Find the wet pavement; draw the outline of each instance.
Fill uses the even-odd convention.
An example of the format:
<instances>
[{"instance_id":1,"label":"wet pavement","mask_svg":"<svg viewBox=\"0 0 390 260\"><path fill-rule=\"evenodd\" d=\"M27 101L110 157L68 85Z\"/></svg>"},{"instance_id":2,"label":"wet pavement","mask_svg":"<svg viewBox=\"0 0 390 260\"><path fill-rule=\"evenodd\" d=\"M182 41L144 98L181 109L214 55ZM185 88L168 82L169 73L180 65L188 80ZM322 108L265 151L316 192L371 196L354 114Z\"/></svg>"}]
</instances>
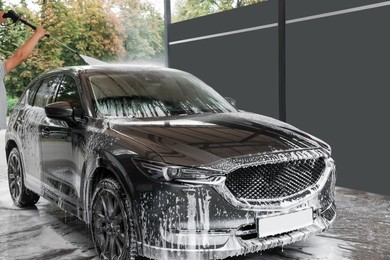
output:
<instances>
[{"instance_id":1,"label":"wet pavement","mask_svg":"<svg viewBox=\"0 0 390 260\"><path fill-rule=\"evenodd\" d=\"M256 259L356 259L360 260L379 259L390 259L390 197L342 188L336 188L336 198L338 209L338 216L335 223L330 230L322 234L294 244L240 257L228 258L233 260ZM6 166L4 149L0 149L0 260L23 259L97 259L87 226L81 221L41 198L35 207L20 209L13 205L9 193L6 172ZM4 147L4 129L0 133L0 147Z\"/></svg>"}]
</instances>

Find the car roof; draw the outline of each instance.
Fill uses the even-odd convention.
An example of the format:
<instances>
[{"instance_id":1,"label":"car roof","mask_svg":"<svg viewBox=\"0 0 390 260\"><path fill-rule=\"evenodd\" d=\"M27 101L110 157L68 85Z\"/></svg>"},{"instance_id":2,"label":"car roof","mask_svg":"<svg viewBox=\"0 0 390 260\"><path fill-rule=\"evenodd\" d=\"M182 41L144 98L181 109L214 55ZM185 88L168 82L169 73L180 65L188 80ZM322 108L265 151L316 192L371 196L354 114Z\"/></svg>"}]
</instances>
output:
<instances>
[{"instance_id":1,"label":"car roof","mask_svg":"<svg viewBox=\"0 0 390 260\"><path fill-rule=\"evenodd\" d=\"M61 73L68 72L76 74L84 73L88 73L96 71L117 72L141 71L179 71L179 70L168 68L162 66L146 65L137 65L117 64L107 64L103 65L96 65L76 66L72 66L60 68L50 71L44 74L47 75Z\"/></svg>"}]
</instances>

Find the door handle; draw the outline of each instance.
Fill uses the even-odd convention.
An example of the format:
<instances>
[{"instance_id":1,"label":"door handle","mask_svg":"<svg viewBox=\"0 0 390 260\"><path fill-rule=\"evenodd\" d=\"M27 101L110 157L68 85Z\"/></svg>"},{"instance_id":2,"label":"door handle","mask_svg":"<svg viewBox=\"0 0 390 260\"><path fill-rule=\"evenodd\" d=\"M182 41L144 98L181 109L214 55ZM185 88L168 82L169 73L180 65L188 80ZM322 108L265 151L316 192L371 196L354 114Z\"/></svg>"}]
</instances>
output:
<instances>
[{"instance_id":1,"label":"door handle","mask_svg":"<svg viewBox=\"0 0 390 260\"><path fill-rule=\"evenodd\" d=\"M51 133L52 132L48 129L50 128L45 128L43 129L42 129L41 133L42 137L49 137Z\"/></svg>"}]
</instances>

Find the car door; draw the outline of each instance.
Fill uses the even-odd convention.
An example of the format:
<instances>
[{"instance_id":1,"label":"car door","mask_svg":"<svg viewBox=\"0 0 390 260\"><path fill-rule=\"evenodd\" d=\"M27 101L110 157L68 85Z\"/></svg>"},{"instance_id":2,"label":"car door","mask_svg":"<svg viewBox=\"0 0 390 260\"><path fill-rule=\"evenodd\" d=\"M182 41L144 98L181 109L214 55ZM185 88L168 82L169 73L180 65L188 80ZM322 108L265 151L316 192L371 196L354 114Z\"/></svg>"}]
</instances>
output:
<instances>
[{"instance_id":1,"label":"car door","mask_svg":"<svg viewBox=\"0 0 390 260\"><path fill-rule=\"evenodd\" d=\"M50 199L57 203L61 207L73 213L77 213L78 203L80 196L80 175L83 163L84 145L84 128L83 111L80 97L76 78L70 75L64 74L56 92L53 95L53 102L66 101L70 103L74 109L74 117L77 123L70 126L63 120L51 119L47 117L42 122L40 126L41 134L41 142L40 140L43 167L44 183L52 192Z\"/></svg>"},{"instance_id":2,"label":"car door","mask_svg":"<svg viewBox=\"0 0 390 260\"><path fill-rule=\"evenodd\" d=\"M40 135L39 126L41 122L45 117L44 107L47 103L51 102L51 98L60 80L60 76L56 75L52 75L44 78L36 82L34 86L31 89L30 95L28 97L28 105L23 109L19 111L18 121L16 123L17 131L20 137L20 144L24 160L24 166L26 174L26 185L35 192L42 194L42 173L41 154L39 148L39 143Z\"/></svg>"}]
</instances>

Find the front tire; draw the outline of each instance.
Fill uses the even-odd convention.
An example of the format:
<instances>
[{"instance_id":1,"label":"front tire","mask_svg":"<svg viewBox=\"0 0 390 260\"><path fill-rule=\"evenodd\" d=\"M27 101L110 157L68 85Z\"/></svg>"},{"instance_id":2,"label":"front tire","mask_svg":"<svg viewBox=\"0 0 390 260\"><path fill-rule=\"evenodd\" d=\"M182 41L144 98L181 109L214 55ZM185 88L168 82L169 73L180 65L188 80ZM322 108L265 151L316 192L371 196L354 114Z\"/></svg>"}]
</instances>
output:
<instances>
[{"instance_id":1,"label":"front tire","mask_svg":"<svg viewBox=\"0 0 390 260\"><path fill-rule=\"evenodd\" d=\"M8 158L8 178L10 194L13 201L15 205L22 208L35 205L39 199L39 195L30 190L25 187L24 182L24 171L20 154L18 149L15 146L11 151Z\"/></svg>"},{"instance_id":2,"label":"front tire","mask_svg":"<svg viewBox=\"0 0 390 260\"><path fill-rule=\"evenodd\" d=\"M92 199L91 216L91 228L93 240L100 259L122 260L135 259L136 253L135 235L134 224L131 212L131 203L129 199L125 194L121 186L118 181L112 178L105 178L100 181L96 188Z\"/></svg>"}]
</instances>

